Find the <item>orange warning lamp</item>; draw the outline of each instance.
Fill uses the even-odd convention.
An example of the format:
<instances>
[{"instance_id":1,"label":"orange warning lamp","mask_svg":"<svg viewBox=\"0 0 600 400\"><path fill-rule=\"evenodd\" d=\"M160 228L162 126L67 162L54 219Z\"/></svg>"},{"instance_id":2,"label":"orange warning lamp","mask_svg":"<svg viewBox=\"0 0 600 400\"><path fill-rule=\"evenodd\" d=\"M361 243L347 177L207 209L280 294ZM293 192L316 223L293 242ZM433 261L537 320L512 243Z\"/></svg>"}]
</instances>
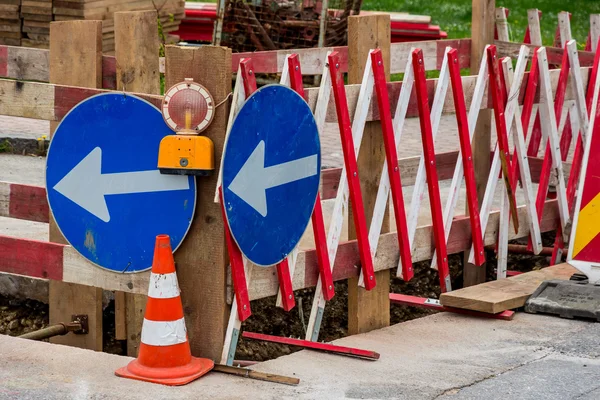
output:
<instances>
[{"instance_id":1,"label":"orange warning lamp","mask_svg":"<svg viewBox=\"0 0 600 400\"><path fill-rule=\"evenodd\" d=\"M209 126L213 119L215 111L215 106L213 98L206 88L187 77L184 82L176 84L166 92L163 100L162 111L165 122L177 134L167 136L162 139L159 147L158 168L162 174L190 175L205 176L210 175L214 169L214 144L209 138L199 134Z\"/></svg>"}]
</instances>

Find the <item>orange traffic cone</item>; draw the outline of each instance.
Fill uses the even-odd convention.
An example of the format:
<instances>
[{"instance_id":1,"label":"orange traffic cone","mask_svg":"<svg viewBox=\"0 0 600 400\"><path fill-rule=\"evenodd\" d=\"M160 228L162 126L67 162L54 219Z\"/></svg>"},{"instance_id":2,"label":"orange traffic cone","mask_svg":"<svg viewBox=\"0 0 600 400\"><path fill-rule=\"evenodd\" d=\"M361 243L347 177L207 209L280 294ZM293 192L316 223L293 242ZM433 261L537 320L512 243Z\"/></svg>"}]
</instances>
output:
<instances>
[{"instance_id":1,"label":"orange traffic cone","mask_svg":"<svg viewBox=\"0 0 600 400\"><path fill-rule=\"evenodd\" d=\"M176 275L173 256L168 235L158 235L156 241L145 316L143 323L139 353L138 358L132 361L125 367L118 369L115 374L121 377L175 386L186 384L200 377L210 371L215 366L212 360L192 357L188 340L179 288Z\"/></svg>"}]
</instances>

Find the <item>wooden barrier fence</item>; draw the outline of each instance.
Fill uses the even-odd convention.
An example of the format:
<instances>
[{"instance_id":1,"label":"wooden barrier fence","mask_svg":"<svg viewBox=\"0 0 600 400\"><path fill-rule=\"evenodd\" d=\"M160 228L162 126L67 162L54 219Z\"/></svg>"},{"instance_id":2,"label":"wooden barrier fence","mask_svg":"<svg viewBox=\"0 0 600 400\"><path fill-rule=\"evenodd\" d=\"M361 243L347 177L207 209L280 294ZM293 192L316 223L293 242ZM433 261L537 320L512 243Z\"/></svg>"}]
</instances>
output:
<instances>
[{"instance_id":1,"label":"wooden barrier fence","mask_svg":"<svg viewBox=\"0 0 600 400\"><path fill-rule=\"evenodd\" d=\"M24 117L57 122L79 102L104 90L99 88L88 88L50 83L50 59L48 51L0 46L0 115ZM0 236L0 271L10 273L130 293L146 294L149 273L116 274L105 271L86 261L69 245ZM199 308L201 294L195 293L184 300L193 353L219 360L224 339L228 334L227 351L232 341L231 331L225 332L227 320L224 229L222 224L203 229L197 222L186 240L197 248L205 243L221 243L209 249L209 258L194 259L194 249L184 245L176 254L183 292L209 284L197 280L192 272L200 265L216 274L218 299L211 298L211 308ZM380 113L381 96L365 96L365 83L344 85L349 121L360 121L359 125L389 119L388 113L403 107L406 118L423 116L425 104L440 114L457 114L456 100L449 96L435 96L441 83L445 78L420 80L421 102L408 90L401 90L407 82L390 82L377 88L386 91L390 109ZM223 98L231 89L226 80L242 61L221 48L208 46L202 49L169 47L167 52L164 70L169 84L185 78L191 62L202 64L207 71L212 59L195 59L195 54L212 57L219 53L220 82L214 83L208 75L195 75L195 79ZM580 101L580 86L588 87L595 53L581 51L569 56L577 58L581 66L569 65L576 79L566 82L558 69L547 71L547 93L533 93L526 87L532 73L523 71L514 87L511 107L543 103L548 94L564 91L564 101ZM422 47L422 70L440 70L447 55L446 46L452 47L460 69L471 66L471 39L464 40L412 43L390 46L390 72L405 72L411 69L412 48ZM297 52L303 74L327 76L326 57L329 50L333 50L342 70L349 70L348 62L365 63L342 48L299 51L252 53L251 58L256 72L284 73L291 54ZM44 188L0 181L0 216L52 223ZM322 271L317 250L297 250L290 277L291 287L295 290L318 286ZM360 271L354 265L361 265L360 238L334 244L336 253L331 264L332 281L359 277ZM253 300L280 294L279 280L272 270L248 265L248 299ZM397 266L399 261L398 232L378 234L372 260L373 272L384 271ZM471 217L458 216L453 219L445 241L447 254L468 251L471 246ZM304 98L324 122L339 122L341 113L334 95L324 101L318 88L304 89ZM411 258L413 262L431 259L436 251L432 225L415 227ZM480 97L474 113L499 107L498 102L477 89L479 75L461 77L460 83L464 89L464 103L471 104L474 97ZM220 220L220 208L213 202L217 181L216 177L203 185L197 207L203 208L204 222ZM559 200L543 198L538 230L545 232L557 229L561 224ZM343 168L321 171L321 200L338 198L340 182L345 180ZM403 187L420 182L421 156L397 160ZM453 179L459 152L433 154L439 181ZM483 245L497 244L504 211L491 211L482 232ZM101 57L102 88L124 90L118 83L116 58ZM218 123L207 134L217 142L215 156L218 164L226 131L226 111L224 107ZM543 160L532 154L525 157L534 183L546 178ZM521 66L527 51L518 44L502 41L496 43L499 57L521 53ZM530 236L530 226L523 223L514 231L505 231L506 240ZM546 48L547 63L560 65L565 55L564 50ZM158 106L163 98L157 94L140 93L139 96ZM518 220L525 221L531 215L526 206L516 208ZM561 159L565 174L569 174L570 164ZM496 153L487 151L484 155L494 161ZM232 312L229 320L237 318L237 312ZM128 327L128 333L135 333L134 327ZM135 90L135 85L127 85L128 89Z\"/></svg>"}]
</instances>

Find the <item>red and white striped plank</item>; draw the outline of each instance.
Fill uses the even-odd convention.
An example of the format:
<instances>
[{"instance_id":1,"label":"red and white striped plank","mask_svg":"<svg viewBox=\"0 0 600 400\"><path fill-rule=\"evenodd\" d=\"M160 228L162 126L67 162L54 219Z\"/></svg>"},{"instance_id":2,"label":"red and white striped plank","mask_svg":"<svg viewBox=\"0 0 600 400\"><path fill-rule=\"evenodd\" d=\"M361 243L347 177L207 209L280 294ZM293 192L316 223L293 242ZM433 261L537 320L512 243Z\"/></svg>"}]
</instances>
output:
<instances>
[{"instance_id":1,"label":"red and white striped plank","mask_svg":"<svg viewBox=\"0 0 600 400\"><path fill-rule=\"evenodd\" d=\"M543 247L537 211L535 205L535 197L528 160L520 108L515 106L514 120L507 127L513 131L513 139L515 146L513 153L513 164L510 169L513 194L517 189L517 170L520 174L528 215L527 221L530 229L534 253L538 254ZM506 277L508 250L508 244L509 212L506 189L502 201L498 246L499 244L497 278L502 279ZM527 63L528 48L523 47L523 51L516 64L516 71L513 73L511 58L505 58L502 62L504 81L504 90L510 100L518 94L512 91L521 86L520 81L523 76ZM514 99L508 102L514 104ZM516 128L512 130L513 122ZM512 107L508 103L506 107Z\"/></svg>"},{"instance_id":2,"label":"red and white striped plank","mask_svg":"<svg viewBox=\"0 0 600 400\"><path fill-rule=\"evenodd\" d=\"M357 241L352 240L340 244L337 250L337 255L333 269L333 280L338 281L359 276L359 269L355 267L360 263ZM316 286L319 278L319 269L315 250L299 251L293 285L296 290ZM249 286L250 301L278 294L278 282L272 272L262 267L252 266L252 279ZM396 232L381 234L374 264L375 271L386 270L395 267L398 259L398 241ZM455 254L469 249L471 245L470 219L466 216L457 216L453 222L453 226L448 242L448 254ZM416 251L412 254L413 262L417 262L431 259L435 247L432 235L432 225L418 227L415 241L418 245ZM543 232L555 230L558 222L558 211L556 205L556 200L548 200L541 226ZM489 221L484 239L484 246L494 245L497 241L497 233L499 217L499 212L493 211L489 217ZM527 224L522 224L517 234L511 231L509 236L510 240L526 237L530 234ZM519 218L525 218L526 214L525 206L518 208Z\"/></svg>"},{"instance_id":3,"label":"red and white striped plank","mask_svg":"<svg viewBox=\"0 0 600 400\"><path fill-rule=\"evenodd\" d=\"M438 271L440 282L440 287L442 292L447 292L452 290L451 280L448 261L446 241L444 235L444 231L441 201L440 197L439 184L435 162L434 138L433 137L431 115L428 102L425 73L423 66L422 52L419 48L412 52L412 61L415 78L415 86L420 114L420 122L424 159L432 219L433 237L434 235L437 259Z\"/></svg>"},{"instance_id":4,"label":"red and white striped plank","mask_svg":"<svg viewBox=\"0 0 600 400\"><path fill-rule=\"evenodd\" d=\"M457 161L448 199L444 211L444 234L446 243L449 237L456 204L464 176L466 184L466 194L475 254L475 265L480 266L485 262L485 258L480 218L475 175L472 154L471 143L476 123L478 104L472 104L471 108L473 112L473 123L467 114L461 77L456 58L456 52L453 48L448 54L448 64L453 96L457 111L456 116L460 146L459 157ZM478 95L473 98L475 102L480 102L487 82L486 66L484 61L481 68L476 91ZM432 262L432 267L436 266L435 256Z\"/></svg>"},{"instance_id":5,"label":"red and white striped plank","mask_svg":"<svg viewBox=\"0 0 600 400\"><path fill-rule=\"evenodd\" d=\"M93 95L107 92L99 89L90 89L43 83L17 81L6 79L0 79L0 90L3 100L0 104L0 115L14 116L53 121L59 120L79 102ZM346 85L347 98L351 111L356 107L361 85ZM390 107L395 110L402 82L391 82L387 84L390 95ZM477 77L473 76L462 77L466 102L470 101L473 95L473 90ZM375 99L371 99L367 105L366 121L379 120L379 114ZM305 90L308 103L314 110L318 97L319 88L310 88ZM332 99L327 107L326 122L337 122L337 117ZM162 96L143 94L134 94L158 106L162 103ZM418 117L418 112L415 99L412 97L407 110L407 117ZM442 109L442 113L455 113L454 103L452 99L446 99ZM433 97L437 80L431 78L427 83L428 97ZM555 87L558 77L558 71L550 71L551 84ZM587 83L589 68L585 67L582 72L583 85ZM481 108L489 108L488 100L484 97ZM567 100L573 99L570 88L567 92ZM558 49L562 56L562 49ZM573 87L570 82L568 88ZM522 105L522 96L519 101ZM581 63L581 51L579 54Z\"/></svg>"},{"instance_id":6,"label":"red and white striped plank","mask_svg":"<svg viewBox=\"0 0 600 400\"><path fill-rule=\"evenodd\" d=\"M411 255L411 250L406 221L406 214L403 195L401 177L398 163L396 138L389 103L383 59L380 49L370 51L377 98L381 117L382 131L386 155L378 189L378 193L383 192L382 198L386 200L380 202L379 207L376 200L374 214L385 215L390 189L391 189L398 241L401 267L401 275L405 281L409 281L414 276ZM369 231L369 241L371 248L371 256L374 257L377 247L377 243L381 230L381 224L384 218L378 218L379 225L375 225L372 219ZM363 281L364 276L362 272L359 281ZM388 172L385 178L383 171ZM383 183L384 188L380 188Z\"/></svg>"},{"instance_id":7,"label":"red and white striped plank","mask_svg":"<svg viewBox=\"0 0 600 400\"><path fill-rule=\"evenodd\" d=\"M244 332L242 336L247 339L260 340L269 342L301 347L308 349L341 355L361 358L371 360L376 360L380 357L379 353L372 351L324 343L298 339L282 337L251 332Z\"/></svg>"},{"instance_id":8,"label":"red and white striped plank","mask_svg":"<svg viewBox=\"0 0 600 400\"><path fill-rule=\"evenodd\" d=\"M342 143L344 154L344 163L340 177L330 223L327 235L327 244L330 260L333 269L336 258L342 231L343 222L347 213L349 195L351 190L349 179L358 179L358 170L351 171L350 168L356 168L358 154L362 141L368 108L373 96L374 86L374 78L371 66L371 60L368 56L362 82L359 86L360 90L351 128L346 96L340 70L340 65L337 61L337 55L333 52L329 57L328 67L329 71L328 79L333 89L336 112L339 116L338 124L342 138ZM306 339L317 341L325 305L325 300L322 293L314 297L306 332ZM359 233L364 233L358 228L357 233L361 263L363 259L368 257L367 261L372 260L368 235L365 239ZM354 219L360 219L359 211L364 215L364 208L361 204L354 214ZM321 85L319 92L321 95L321 89L328 90ZM358 180L358 190L360 195L360 186ZM354 224L359 228L358 224Z\"/></svg>"},{"instance_id":9,"label":"red and white striped plank","mask_svg":"<svg viewBox=\"0 0 600 400\"><path fill-rule=\"evenodd\" d=\"M418 307L443 312L448 312L490 319L498 319L510 321L514 318L514 311L509 310L496 314L492 314L457 308L444 306L436 299L426 298L414 296L393 293L389 293L389 297L390 303L408 306Z\"/></svg>"},{"instance_id":10,"label":"red and white striped plank","mask_svg":"<svg viewBox=\"0 0 600 400\"><path fill-rule=\"evenodd\" d=\"M6 217L31 221L42 222L49 222L49 209L47 201L45 188L41 187L5 182L0 182L0 217Z\"/></svg>"},{"instance_id":11,"label":"red and white striped plank","mask_svg":"<svg viewBox=\"0 0 600 400\"><path fill-rule=\"evenodd\" d=\"M424 197L424 190L429 181L427 171L428 167L424 152L420 161L414 186L408 216L408 232L412 250L414 253L414 238L417 227L420 207ZM430 111L427 103L427 116L426 118L431 126L431 136L432 144L434 144L438 131L441 119L442 111L447 95L447 90L449 85L448 62L446 58L440 71L440 77L437 83L432 106ZM425 87L425 82L421 82L422 91L419 95L428 97ZM419 109L419 119L421 120L423 110ZM415 67L414 61L415 53L412 53L413 60L411 64ZM451 49L447 48L446 54ZM423 104L418 102L419 107ZM419 60L417 60L417 67L419 64ZM399 263L398 267L400 270L401 266Z\"/></svg>"},{"instance_id":12,"label":"red and white striped plank","mask_svg":"<svg viewBox=\"0 0 600 400\"><path fill-rule=\"evenodd\" d=\"M391 126L392 139L389 143L385 143L386 149L386 158L383 164L375 203L369 231L369 242L371 246L371 255L375 257L384 217L387 210L387 204L391 187L390 177L392 172L398 174L398 180L403 184L400 179L402 172L399 163L394 163L392 154L396 154L400 143L409 102L414 82L414 75L411 63L407 61L403 79L403 83L395 113ZM407 281L411 279L413 275L411 249L406 222L406 215L402 193L396 200L400 203L395 211L397 226L397 232L401 232L398 238L400 251L399 262L402 266L397 269L397 276ZM380 82L377 91L379 109L390 110L387 89L383 89Z\"/></svg>"},{"instance_id":13,"label":"red and white striped plank","mask_svg":"<svg viewBox=\"0 0 600 400\"><path fill-rule=\"evenodd\" d=\"M61 244L24 239L0 235L0 272L38 278L55 280L80 284L102 288L106 290L116 290L125 292L147 294L149 285L149 278L150 272L144 272L133 274L116 274L98 267L85 259L71 246Z\"/></svg>"}]
</instances>

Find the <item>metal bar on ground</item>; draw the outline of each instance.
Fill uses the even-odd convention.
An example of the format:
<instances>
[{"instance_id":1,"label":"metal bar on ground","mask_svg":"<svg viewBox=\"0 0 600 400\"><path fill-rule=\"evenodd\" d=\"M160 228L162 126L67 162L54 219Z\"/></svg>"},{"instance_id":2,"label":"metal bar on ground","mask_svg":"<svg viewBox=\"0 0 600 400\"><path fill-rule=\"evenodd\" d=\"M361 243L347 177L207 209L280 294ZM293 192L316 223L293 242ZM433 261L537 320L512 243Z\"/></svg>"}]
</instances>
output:
<instances>
[{"instance_id":1,"label":"metal bar on ground","mask_svg":"<svg viewBox=\"0 0 600 400\"><path fill-rule=\"evenodd\" d=\"M335 345L327 343L315 342L304 340L291 338L287 338L263 334L251 332L243 332L242 337L248 339L260 340L265 341L301 347L308 349L320 351L347 356L356 357L371 360L378 360L380 357L379 353L372 351L348 347Z\"/></svg>"},{"instance_id":2,"label":"metal bar on ground","mask_svg":"<svg viewBox=\"0 0 600 400\"><path fill-rule=\"evenodd\" d=\"M513 319L515 312L509 310L496 314L486 313L451 307L447 307L440 304L439 300L414 296L392 293L390 293L389 298L391 303L402 305L418 307L444 312L449 312L466 315L477 317L506 320L509 321Z\"/></svg>"},{"instance_id":3,"label":"metal bar on ground","mask_svg":"<svg viewBox=\"0 0 600 400\"><path fill-rule=\"evenodd\" d=\"M415 49L412 54L413 65L417 98L417 105L419 110L423 149L428 188L433 224L433 231L434 235L441 291L446 292L452 290L449 268L443 221L442 210L437 172L435 161L435 153L427 91L425 71L423 65L423 52L419 49Z\"/></svg>"}]
</instances>

